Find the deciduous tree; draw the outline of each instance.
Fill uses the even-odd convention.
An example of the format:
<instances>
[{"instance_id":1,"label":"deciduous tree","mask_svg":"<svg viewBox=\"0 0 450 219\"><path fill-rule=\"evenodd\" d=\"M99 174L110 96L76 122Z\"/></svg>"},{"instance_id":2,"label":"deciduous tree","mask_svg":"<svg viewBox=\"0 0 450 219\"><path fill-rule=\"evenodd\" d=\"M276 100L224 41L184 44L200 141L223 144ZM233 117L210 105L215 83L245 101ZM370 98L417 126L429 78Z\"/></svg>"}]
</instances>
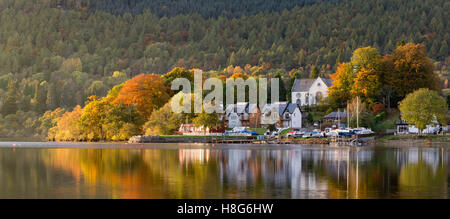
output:
<instances>
[{"instance_id":1,"label":"deciduous tree","mask_svg":"<svg viewBox=\"0 0 450 219\"><path fill-rule=\"evenodd\" d=\"M120 91L116 100L114 102L127 105L135 105L140 113L142 114L144 119L148 120L152 112L157 109L164 105L170 98L168 91L168 89L164 84L164 80L159 76L155 74L141 74L125 82L123 87Z\"/></svg>"},{"instance_id":2,"label":"deciduous tree","mask_svg":"<svg viewBox=\"0 0 450 219\"><path fill-rule=\"evenodd\" d=\"M384 60L386 67L384 68L386 72L383 72L384 76L384 83L389 84L393 89L399 100L404 98L408 94L419 88L427 88L433 90L439 90L439 78L434 72L434 67L432 61L427 55L424 46L420 44L407 43L407 44L398 46L391 55L387 55Z\"/></svg>"},{"instance_id":3,"label":"deciduous tree","mask_svg":"<svg viewBox=\"0 0 450 219\"><path fill-rule=\"evenodd\" d=\"M402 119L412 125L414 125L420 130L426 129L426 125L430 125L436 120L441 124L445 124L448 107L446 102L436 91L430 90L427 88L421 88L412 93L408 94L405 99L400 102L399 107L402 117Z\"/></svg>"}]
</instances>

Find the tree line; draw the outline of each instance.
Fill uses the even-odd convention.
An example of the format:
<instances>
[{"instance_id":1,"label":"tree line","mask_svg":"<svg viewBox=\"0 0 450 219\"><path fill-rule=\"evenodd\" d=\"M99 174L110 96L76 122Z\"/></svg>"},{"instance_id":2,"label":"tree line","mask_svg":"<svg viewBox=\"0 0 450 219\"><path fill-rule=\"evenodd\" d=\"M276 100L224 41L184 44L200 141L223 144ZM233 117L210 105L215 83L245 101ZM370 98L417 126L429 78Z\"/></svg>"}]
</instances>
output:
<instances>
[{"instance_id":1,"label":"tree line","mask_svg":"<svg viewBox=\"0 0 450 219\"><path fill-rule=\"evenodd\" d=\"M330 2L340 2L340 0L326 0L322 1L310 0L248 0L244 1L236 0L172 0L170 1L164 0L80 0L52 0L52 7L62 7L66 9L83 9L93 13L99 10L108 12L114 14L122 14L126 13L137 14L141 14L146 8L159 17L172 17L181 14L199 14L203 17L208 18L214 17L215 18L220 16L225 17L237 17L253 15L262 12L276 12L291 9L295 7L301 7L319 3Z\"/></svg>"},{"instance_id":2,"label":"tree line","mask_svg":"<svg viewBox=\"0 0 450 219\"><path fill-rule=\"evenodd\" d=\"M288 86L293 82L293 76L300 78L321 76L326 77L335 71L339 63L350 58L356 48L370 46L377 49L381 55L391 53L402 41L422 43L437 70L447 72L449 31L447 14L450 4L443 0L412 1L388 0L326 2L288 9L282 11L262 12L231 17L227 16L209 17L196 14L179 14L162 18L150 10L134 13L109 13L98 9L89 9L89 5L73 0L74 6L57 7L53 0L0 0L0 84L0 101L1 127L0 136L9 136L39 127L38 119L44 112L58 108L71 110L76 106L84 107L86 99L92 95L103 97L115 86L142 73L164 74L177 67L188 69L199 68L214 74L225 74L227 78L237 72L251 76L281 77ZM289 99L289 88L282 92Z\"/></svg>"}]
</instances>

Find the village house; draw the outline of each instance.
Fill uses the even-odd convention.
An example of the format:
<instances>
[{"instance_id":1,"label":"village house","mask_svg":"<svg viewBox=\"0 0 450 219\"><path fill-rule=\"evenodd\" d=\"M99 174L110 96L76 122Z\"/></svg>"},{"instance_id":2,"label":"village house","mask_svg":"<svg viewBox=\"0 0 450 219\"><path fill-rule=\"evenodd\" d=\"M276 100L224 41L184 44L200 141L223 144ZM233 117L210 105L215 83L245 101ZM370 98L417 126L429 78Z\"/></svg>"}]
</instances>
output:
<instances>
[{"instance_id":1,"label":"village house","mask_svg":"<svg viewBox=\"0 0 450 219\"><path fill-rule=\"evenodd\" d=\"M345 112L331 112L323 118L323 122L326 123L337 123L346 122L347 120L347 113Z\"/></svg>"},{"instance_id":2,"label":"village house","mask_svg":"<svg viewBox=\"0 0 450 219\"><path fill-rule=\"evenodd\" d=\"M300 106L294 103L282 102L278 102L271 104L266 104L261 111L261 126L267 127L270 125L274 125L278 128L302 128L302 114L300 108Z\"/></svg>"},{"instance_id":3,"label":"village house","mask_svg":"<svg viewBox=\"0 0 450 219\"><path fill-rule=\"evenodd\" d=\"M317 104L323 99L328 96L328 89L332 84L332 79L326 79L319 77L316 79L295 79L292 89L292 103L295 103L301 106L309 106Z\"/></svg>"},{"instance_id":4,"label":"village house","mask_svg":"<svg viewBox=\"0 0 450 219\"><path fill-rule=\"evenodd\" d=\"M222 133L226 130L222 127L219 127L214 129L206 128L206 130L203 126L199 127L195 127L195 125L190 123L188 124L181 124L179 129L178 133L184 135L216 135L220 133Z\"/></svg>"},{"instance_id":5,"label":"village house","mask_svg":"<svg viewBox=\"0 0 450 219\"><path fill-rule=\"evenodd\" d=\"M419 129L415 126L413 125L409 125L408 122L404 121L401 117L401 115L400 115L396 123L397 128L396 133L397 134L401 135L408 134L417 134L419 133ZM421 133L428 134L438 133L443 132L447 132L448 130L448 126L439 124L439 123L435 118L435 121L430 124L425 126L427 127L423 130L421 130Z\"/></svg>"},{"instance_id":6,"label":"village house","mask_svg":"<svg viewBox=\"0 0 450 219\"><path fill-rule=\"evenodd\" d=\"M230 128L239 127L247 127L256 128L260 127L261 117L261 113L259 108L257 104L253 104L246 102L239 102L235 104L231 104L226 107L223 117L225 119L226 127Z\"/></svg>"},{"instance_id":7,"label":"village house","mask_svg":"<svg viewBox=\"0 0 450 219\"><path fill-rule=\"evenodd\" d=\"M203 127L195 127L194 124L181 124L180 128L179 129L179 133L180 133L184 135L197 135L205 133L209 133L210 132L209 128L204 129Z\"/></svg>"},{"instance_id":8,"label":"village house","mask_svg":"<svg viewBox=\"0 0 450 219\"><path fill-rule=\"evenodd\" d=\"M402 117L399 117L396 123L397 128L397 132L395 133L400 134L409 134L409 124L405 121L400 118Z\"/></svg>"}]
</instances>

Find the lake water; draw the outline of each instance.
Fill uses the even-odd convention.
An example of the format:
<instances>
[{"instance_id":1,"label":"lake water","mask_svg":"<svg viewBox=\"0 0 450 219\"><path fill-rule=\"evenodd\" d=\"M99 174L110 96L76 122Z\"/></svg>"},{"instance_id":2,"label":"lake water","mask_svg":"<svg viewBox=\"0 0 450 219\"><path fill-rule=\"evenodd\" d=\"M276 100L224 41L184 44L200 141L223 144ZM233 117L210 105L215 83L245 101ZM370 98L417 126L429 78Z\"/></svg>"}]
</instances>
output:
<instances>
[{"instance_id":1,"label":"lake water","mask_svg":"<svg viewBox=\"0 0 450 219\"><path fill-rule=\"evenodd\" d=\"M450 154L447 146L419 147L396 147L374 146L359 148L333 148L317 146L286 145L280 146L234 145L168 144L153 145L108 144L0 142L0 198L448 198L450 194L449 190L450 170Z\"/></svg>"}]
</instances>

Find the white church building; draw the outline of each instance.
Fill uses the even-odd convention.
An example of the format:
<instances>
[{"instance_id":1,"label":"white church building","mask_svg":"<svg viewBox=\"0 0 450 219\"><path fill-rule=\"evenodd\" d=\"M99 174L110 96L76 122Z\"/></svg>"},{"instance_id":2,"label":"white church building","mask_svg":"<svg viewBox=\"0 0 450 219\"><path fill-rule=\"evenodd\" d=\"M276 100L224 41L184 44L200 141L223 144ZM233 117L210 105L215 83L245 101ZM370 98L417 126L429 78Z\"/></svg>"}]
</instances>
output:
<instances>
[{"instance_id":1,"label":"white church building","mask_svg":"<svg viewBox=\"0 0 450 219\"><path fill-rule=\"evenodd\" d=\"M324 98L328 96L328 89L332 84L332 80L319 77L316 79L296 79L292 88L292 103L296 103L301 106L309 106L318 104Z\"/></svg>"}]
</instances>

